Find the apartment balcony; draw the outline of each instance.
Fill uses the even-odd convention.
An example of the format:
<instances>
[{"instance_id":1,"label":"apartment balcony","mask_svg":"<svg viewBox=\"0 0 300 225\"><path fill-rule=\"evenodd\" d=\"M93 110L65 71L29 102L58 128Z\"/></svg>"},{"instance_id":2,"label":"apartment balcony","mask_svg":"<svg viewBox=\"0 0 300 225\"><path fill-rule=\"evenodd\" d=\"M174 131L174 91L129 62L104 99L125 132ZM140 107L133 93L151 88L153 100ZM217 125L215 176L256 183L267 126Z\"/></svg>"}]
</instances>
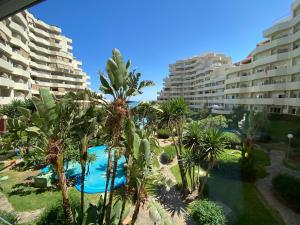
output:
<instances>
[{"instance_id":1,"label":"apartment balcony","mask_svg":"<svg viewBox=\"0 0 300 225\"><path fill-rule=\"evenodd\" d=\"M252 63L252 66L255 67L263 65L272 63L274 62L286 60L290 58L290 54L291 54L290 52L287 52L283 53L275 54L262 58L261 58L257 60Z\"/></svg>"},{"instance_id":2,"label":"apartment balcony","mask_svg":"<svg viewBox=\"0 0 300 225\"><path fill-rule=\"evenodd\" d=\"M17 68L13 67L13 71L12 74L15 75L24 77L29 79L30 78L30 74L29 70L24 70L20 68Z\"/></svg>"},{"instance_id":3,"label":"apartment balcony","mask_svg":"<svg viewBox=\"0 0 300 225\"><path fill-rule=\"evenodd\" d=\"M29 53L30 51L29 47L20 40L14 37L12 37L11 41L10 39L11 44L15 45L22 48L24 50Z\"/></svg>"},{"instance_id":4,"label":"apartment balcony","mask_svg":"<svg viewBox=\"0 0 300 225\"><path fill-rule=\"evenodd\" d=\"M56 33L61 33L61 29L58 27L49 25L42 21L35 18L34 17L35 23L36 23L48 30L52 31Z\"/></svg>"},{"instance_id":5,"label":"apartment balcony","mask_svg":"<svg viewBox=\"0 0 300 225\"><path fill-rule=\"evenodd\" d=\"M17 52L13 52L12 56L11 57L12 59L20 63L21 64L26 66L26 68L29 64L29 61L31 61L27 58L26 58Z\"/></svg>"},{"instance_id":6,"label":"apartment balcony","mask_svg":"<svg viewBox=\"0 0 300 225\"><path fill-rule=\"evenodd\" d=\"M5 34L9 36L9 39L12 35L12 33L10 29L0 21L0 30L2 30Z\"/></svg>"},{"instance_id":7,"label":"apartment balcony","mask_svg":"<svg viewBox=\"0 0 300 225\"><path fill-rule=\"evenodd\" d=\"M224 103L226 104L241 105L268 105L285 106L283 105L291 106L295 106L300 107L300 99L296 98L245 98L243 99L224 99Z\"/></svg>"},{"instance_id":8,"label":"apartment balcony","mask_svg":"<svg viewBox=\"0 0 300 225\"><path fill-rule=\"evenodd\" d=\"M29 45L30 49L34 50L35 51L39 52L43 54L47 54L59 56L64 57L69 59L73 59L73 55L70 53L66 53L59 51L52 51L42 47L36 46L33 42L29 42Z\"/></svg>"},{"instance_id":9,"label":"apartment balcony","mask_svg":"<svg viewBox=\"0 0 300 225\"><path fill-rule=\"evenodd\" d=\"M248 63L250 64L242 64L242 65L230 68L227 72L227 74L239 72L244 70L248 70L252 69L252 63Z\"/></svg>"},{"instance_id":10,"label":"apartment balcony","mask_svg":"<svg viewBox=\"0 0 300 225\"><path fill-rule=\"evenodd\" d=\"M14 86L14 81L8 78L0 77L0 86L8 87L9 88L13 88Z\"/></svg>"},{"instance_id":11,"label":"apartment balcony","mask_svg":"<svg viewBox=\"0 0 300 225\"><path fill-rule=\"evenodd\" d=\"M23 15L21 14L23 13L20 13L13 15L18 18L21 23L25 26L26 26L28 25L27 21Z\"/></svg>"},{"instance_id":12,"label":"apartment balcony","mask_svg":"<svg viewBox=\"0 0 300 225\"><path fill-rule=\"evenodd\" d=\"M38 60L46 62L51 62L49 58L42 55L39 55L32 51L30 51L30 57L35 59Z\"/></svg>"},{"instance_id":13,"label":"apartment balcony","mask_svg":"<svg viewBox=\"0 0 300 225\"><path fill-rule=\"evenodd\" d=\"M5 72L11 73L13 70L13 65L9 62L8 62L5 60L1 58L0 59L0 69L4 71Z\"/></svg>"},{"instance_id":14,"label":"apartment balcony","mask_svg":"<svg viewBox=\"0 0 300 225\"><path fill-rule=\"evenodd\" d=\"M225 110L217 109L212 109L212 114L227 115L231 114L233 112L229 110L227 110L223 109Z\"/></svg>"},{"instance_id":15,"label":"apartment balcony","mask_svg":"<svg viewBox=\"0 0 300 225\"><path fill-rule=\"evenodd\" d=\"M294 10L298 7L300 6L300 0L294 0L292 4L292 10Z\"/></svg>"},{"instance_id":16,"label":"apartment balcony","mask_svg":"<svg viewBox=\"0 0 300 225\"><path fill-rule=\"evenodd\" d=\"M27 83L23 84L25 83L19 83L15 82L14 85L14 89L17 90L25 91L29 91L28 84Z\"/></svg>"},{"instance_id":17,"label":"apartment balcony","mask_svg":"<svg viewBox=\"0 0 300 225\"><path fill-rule=\"evenodd\" d=\"M0 47L1 51L3 51L11 56L12 54L12 48L7 44L3 44L5 43L0 42Z\"/></svg>"},{"instance_id":18,"label":"apartment balcony","mask_svg":"<svg viewBox=\"0 0 300 225\"><path fill-rule=\"evenodd\" d=\"M27 33L25 28L11 20L9 24L9 27L14 31L21 35L23 38L28 39Z\"/></svg>"},{"instance_id":19,"label":"apartment balcony","mask_svg":"<svg viewBox=\"0 0 300 225\"><path fill-rule=\"evenodd\" d=\"M2 105L6 105L10 103L13 99L14 98L8 97L0 97L1 106Z\"/></svg>"},{"instance_id":20,"label":"apartment balcony","mask_svg":"<svg viewBox=\"0 0 300 225\"><path fill-rule=\"evenodd\" d=\"M270 28L269 28L263 32L264 37L268 37L277 32L290 28L291 21L282 21L284 22L280 22L274 25Z\"/></svg>"}]
</instances>

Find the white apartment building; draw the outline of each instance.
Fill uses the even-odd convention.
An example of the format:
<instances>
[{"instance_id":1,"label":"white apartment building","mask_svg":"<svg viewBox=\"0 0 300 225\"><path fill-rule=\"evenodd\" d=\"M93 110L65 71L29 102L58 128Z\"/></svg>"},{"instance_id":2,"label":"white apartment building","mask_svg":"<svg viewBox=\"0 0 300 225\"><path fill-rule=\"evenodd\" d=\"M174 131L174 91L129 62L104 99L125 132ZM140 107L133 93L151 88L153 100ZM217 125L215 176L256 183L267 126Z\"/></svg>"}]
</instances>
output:
<instances>
[{"instance_id":1,"label":"white apartment building","mask_svg":"<svg viewBox=\"0 0 300 225\"><path fill-rule=\"evenodd\" d=\"M202 73L193 67L197 78L189 74L189 63L194 59L179 61L175 64L170 66L170 75L164 82L165 87L158 97L159 100L165 100L170 98L183 97L188 100L192 108L205 108L206 104L213 108L212 113L229 114L234 107L241 106L248 110L253 110L280 113L300 115L300 0L295 0L292 6L292 15L278 22L264 32L265 41L259 44L246 59L231 66L229 61L224 61L221 68L216 69L210 66L214 63L204 67L209 71L209 75L205 75L197 76ZM202 57L195 57L195 62ZM196 84L194 79L200 82ZM206 79L212 83L207 83ZM177 69L183 68L181 71Z\"/></svg>"},{"instance_id":2,"label":"white apartment building","mask_svg":"<svg viewBox=\"0 0 300 225\"><path fill-rule=\"evenodd\" d=\"M231 67L231 58L223 54L208 53L199 56L195 56L184 60L180 60L173 64L169 65L169 76L164 81L164 87L162 91L158 93L159 95L158 100L161 101L167 100L173 98L177 98L182 97L187 101L192 109L211 108L224 108L224 92L225 84L224 84L226 75L225 72L226 68Z\"/></svg>"},{"instance_id":3,"label":"white apartment building","mask_svg":"<svg viewBox=\"0 0 300 225\"><path fill-rule=\"evenodd\" d=\"M277 23L270 28L264 31L264 36L267 40L259 44L251 54L248 59L236 66L228 70L226 78L225 99L224 101L226 110L230 110L238 105L242 106L246 109L280 113L300 115L300 0L295 0L292 6L292 15Z\"/></svg>"},{"instance_id":4,"label":"white apartment building","mask_svg":"<svg viewBox=\"0 0 300 225\"><path fill-rule=\"evenodd\" d=\"M13 99L22 99L37 95L40 87L44 87L48 89L55 95L59 97L70 91L82 90L88 87L88 81L89 77L82 71L81 64L72 54L72 40L66 37L61 34L61 29L55 26L48 25L42 21L37 19L28 11L24 11L0 22L0 104L7 104Z\"/></svg>"}]
</instances>

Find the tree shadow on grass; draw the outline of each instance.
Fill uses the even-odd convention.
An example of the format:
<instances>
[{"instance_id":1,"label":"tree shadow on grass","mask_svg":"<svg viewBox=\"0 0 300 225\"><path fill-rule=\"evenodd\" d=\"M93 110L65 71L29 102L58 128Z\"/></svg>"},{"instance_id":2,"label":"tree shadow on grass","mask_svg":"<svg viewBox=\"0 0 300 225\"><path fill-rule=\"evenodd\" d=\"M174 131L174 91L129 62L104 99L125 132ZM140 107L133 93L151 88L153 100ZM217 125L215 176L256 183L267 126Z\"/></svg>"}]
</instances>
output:
<instances>
[{"instance_id":1,"label":"tree shadow on grass","mask_svg":"<svg viewBox=\"0 0 300 225\"><path fill-rule=\"evenodd\" d=\"M10 191L9 196L13 196L16 195L20 196L24 196L32 194L41 194L47 192L53 192L58 191L57 189L52 187L44 188L36 188L32 186L32 183L18 183L20 184L15 184L12 188L11 193Z\"/></svg>"}]
</instances>

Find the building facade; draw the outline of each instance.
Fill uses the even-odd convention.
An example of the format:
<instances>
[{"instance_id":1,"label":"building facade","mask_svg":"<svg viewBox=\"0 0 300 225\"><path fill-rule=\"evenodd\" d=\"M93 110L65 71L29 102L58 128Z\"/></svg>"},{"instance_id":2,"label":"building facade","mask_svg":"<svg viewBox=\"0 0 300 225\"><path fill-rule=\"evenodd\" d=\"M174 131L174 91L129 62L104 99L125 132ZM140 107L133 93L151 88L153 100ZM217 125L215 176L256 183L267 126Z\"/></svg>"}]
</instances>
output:
<instances>
[{"instance_id":1,"label":"building facade","mask_svg":"<svg viewBox=\"0 0 300 225\"><path fill-rule=\"evenodd\" d=\"M213 85L208 86L208 89L203 90L204 83L199 86L189 85L187 90L192 90L197 95L190 98L190 94L185 92L179 94L172 95L173 87L172 77L174 73L171 68L170 77L165 80L165 87L158 99L163 100L174 97L184 97L188 100L192 101L192 108L204 108L203 100L207 99L209 104L224 106L219 108L213 108L212 112L226 114L231 112L233 108L240 106L247 110L251 110L300 115L300 0L295 0L292 5L292 11L291 16L280 21L275 24L270 28L264 31L264 36L266 40L258 44L251 54L243 61L230 65L226 64L217 69L225 76L210 76L211 81L217 85L215 82L216 77L220 78L219 85L224 88L218 89L220 94L216 99L215 95L217 91ZM175 84L180 88L186 82L188 82L189 76L185 73L181 78L181 83ZM200 98L198 92L202 94ZM199 96L201 101L197 101ZM217 73L213 71L211 74Z\"/></svg>"},{"instance_id":2,"label":"building facade","mask_svg":"<svg viewBox=\"0 0 300 225\"><path fill-rule=\"evenodd\" d=\"M173 98L177 98L182 97L187 101L192 109L198 109L215 106L220 108L224 106L224 95L225 81L226 73L225 75L226 68L231 67L231 58L222 54L209 53L198 56L192 57L188 59L178 61L174 64L169 65L169 76L164 81L164 87L162 91L158 93L159 95L158 100L161 101L167 100Z\"/></svg>"},{"instance_id":3,"label":"building facade","mask_svg":"<svg viewBox=\"0 0 300 225\"><path fill-rule=\"evenodd\" d=\"M61 29L55 26L48 25L42 21L35 18L31 13L24 11L0 22L0 104L7 104L14 99L21 99L28 98L34 95L38 95L39 88L42 87L49 89L53 94L59 97L70 91L76 91L88 88L88 81L89 77L82 71L81 64L72 54L72 40L66 37L61 34Z\"/></svg>"}]
</instances>

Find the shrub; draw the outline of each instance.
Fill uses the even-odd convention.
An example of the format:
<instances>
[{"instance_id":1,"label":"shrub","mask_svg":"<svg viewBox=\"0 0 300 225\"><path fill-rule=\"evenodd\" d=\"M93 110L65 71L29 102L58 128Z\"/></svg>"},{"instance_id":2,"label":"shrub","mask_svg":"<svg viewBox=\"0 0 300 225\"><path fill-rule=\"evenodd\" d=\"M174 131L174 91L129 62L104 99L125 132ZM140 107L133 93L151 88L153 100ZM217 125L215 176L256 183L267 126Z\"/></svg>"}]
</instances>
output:
<instances>
[{"instance_id":1,"label":"shrub","mask_svg":"<svg viewBox=\"0 0 300 225\"><path fill-rule=\"evenodd\" d=\"M0 217L1 217L5 220L13 225L17 225L18 223L18 218L16 214L11 212L7 212L0 210ZM2 224L1 222L0 220L0 224Z\"/></svg>"},{"instance_id":2,"label":"shrub","mask_svg":"<svg viewBox=\"0 0 300 225\"><path fill-rule=\"evenodd\" d=\"M189 213L196 222L200 225L225 225L226 221L225 215L222 208L215 203L211 201L207 200L198 200L200 201L195 201L190 204L189 207Z\"/></svg>"},{"instance_id":3,"label":"shrub","mask_svg":"<svg viewBox=\"0 0 300 225\"><path fill-rule=\"evenodd\" d=\"M241 160L240 174L241 178L243 181L254 182L257 178L257 172L255 166L255 162L252 156L249 155L248 158L242 159Z\"/></svg>"},{"instance_id":4,"label":"shrub","mask_svg":"<svg viewBox=\"0 0 300 225\"><path fill-rule=\"evenodd\" d=\"M229 144L227 144L229 148L235 148L237 146L241 144L241 141L240 137L236 134L232 132L224 132L225 137L226 136L228 143Z\"/></svg>"},{"instance_id":5,"label":"shrub","mask_svg":"<svg viewBox=\"0 0 300 225\"><path fill-rule=\"evenodd\" d=\"M172 162L176 155L176 152L174 147L172 146L168 146L164 148L164 152L162 153L160 158L162 163L166 164Z\"/></svg>"},{"instance_id":6,"label":"shrub","mask_svg":"<svg viewBox=\"0 0 300 225\"><path fill-rule=\"evenodd\" d=\"M290 205L295 208L300 209L299 203L300 201L300 179L284 174L280 174L276 176L272 179L272 181L273 187L277 194L282 198Z\"/></svg>"},{"instance_id":7,"label":"shrub","mask_svg":"<svg viewBox=\"0 0 300 225\"><path fill-rule=\"evenodd\" d=\"M165 139L169 138L171 135L170 130L168 129L159 129L157 133L158 138Z\"/></svg>"},{"instance_id":8,"label":"shrub","mask_svg":"<svg viewBox=\"0 0 300 225\"><path fill-rule=\"evenodd\" d=\"M36 223L36 225L55 225L57 224L66 225L68 224L66 220L62 203L61 199L60 201L58 201L53 205L47 207ZM69 199L70 201L72 211L74 216L78 214L80 210L80 201L79 197L76 196L76 197L70 193Z\"/></svg>"}]
</instances>

